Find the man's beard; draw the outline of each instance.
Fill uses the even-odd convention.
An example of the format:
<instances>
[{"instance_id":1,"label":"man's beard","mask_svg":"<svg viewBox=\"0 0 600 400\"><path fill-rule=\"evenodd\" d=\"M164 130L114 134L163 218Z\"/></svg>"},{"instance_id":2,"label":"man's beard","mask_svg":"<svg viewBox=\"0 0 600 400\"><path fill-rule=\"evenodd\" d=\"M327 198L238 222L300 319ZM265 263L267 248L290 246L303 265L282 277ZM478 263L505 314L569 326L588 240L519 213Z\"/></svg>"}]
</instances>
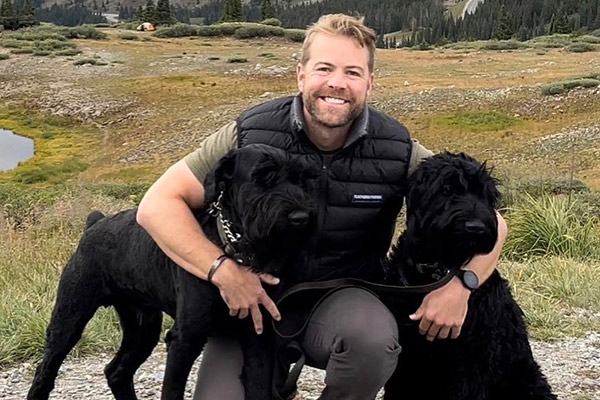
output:
<instances>
[{"instance_id":1,"label":"man's beard","mask_svg":"<svg viewBox=\"0 0 600 400\"><path fill-rule=\"evenodd\" d=\"M329 128L337 128L345 126L351 122L359 116L363 110L364 104L358 104L355 98L349 94L341 96L334 93L330 94L326 94L318 92L308 93L303 94L303 98L304 106L310 115L313 122ZM347 101L349 106L347 111L333 112L322 107L320 103L320 97L326 97L329 96L336 98L342 98Z\"/></svg>"}]
</instances>

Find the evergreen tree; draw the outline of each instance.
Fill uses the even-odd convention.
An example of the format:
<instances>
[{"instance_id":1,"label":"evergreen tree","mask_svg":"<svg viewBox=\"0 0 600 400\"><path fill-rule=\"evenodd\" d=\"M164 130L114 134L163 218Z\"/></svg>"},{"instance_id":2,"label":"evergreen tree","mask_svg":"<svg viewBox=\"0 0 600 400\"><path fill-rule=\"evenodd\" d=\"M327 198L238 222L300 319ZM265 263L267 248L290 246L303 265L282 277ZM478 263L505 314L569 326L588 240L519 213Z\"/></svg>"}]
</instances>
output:
<instances>
[{"instance_id":1,"label":"evergreen tree","mask_svg":"<svg viewBox=\"0 0 600 400\"><path fill-rule=\"evenodd\" d=\"M2 0L2 4L0 6L0 25L3 25L5 29L13 30L18 29L18 20L11 0Z\"/></svg>"},{"instance_id":2,"label":"evergreen tree","mask_svg":"<svg viewBox=\"0 0 600 400\"><path fill-rule=\"evenodd\" d=\"M157 23L156 22L156 8L154 3L153 0L147 0L146 6L145 6L143 14L143 22L149 22L153 24Z\"/></svg>"},{"instance_id":3,"label":"evergreen tree","mask_svg":"<svg viewBox=\"0 0 600 400\"><path fill-rule=\"evenodd\" d=\"M271 18L274 18L275 16L274 10L270 0L261 0L260 11L261 9L261 16L263 20Z\"/></svg>"},{"instance_id":4,"label":"evergreen tree","mask_svg":"<svg viewBox=\"0 0 600 400\"><path fill-rule=\"evenodd\" d=\"M383 48L387 47L385 45L384 36L382 32L381 34L377 35L376 42L376 47L379 48Z\"/></svg>"},{"instance_id":5,"label":"evergreen tree","mask_svg":"<svg viewBox=\"0 0 600 400\"><path fill-rule=\"evenodd\" d=\"M168 0L158 0L156 10L156 21L155 21L157 25L168 25L174 22L171 15L171 8Z\"/></svg>"},{"instance_id":6,"label":"evergreen tree","mask_svg":"<svg viewBox=\"0 0 600 400\"><path fill-rule=\"evenodd\" d=\"M138 19L141 23L144 18L144 10L142 5L140 5L137 9L135 13L135 17L137 21Z\"/></svg>"},{"instance_id":7,"label":"evergreen tree","mask_svg":"<svg viewBox=\"0 0 600 400\"><path fill-rule=\"evenodd\" d=\"M551 24L550 33L555 34L553 33L566 34L572 31L569 25L569 22L565 11L562 8L557 14L553 16Z\"/></svg>"},{"instance_id":8,"label":"evergreen tree","mask_svg":"<svg viewBox=\"0 0 600 400\"><path fill-rule=\"evenodd\" d=\"M19 27L26 27L40 24L35 15L35 10L30 0L25 0L23 6L21 15L19 19Z\"/></svg>"},{"instance_id":9,"label":"evergreen tree","mask_svg":"<svg viewBox=\"0 0 600 400\"><path fill-rule=\"evenodd\" d=\"M508 40L513 36L514 32L512 26L512 22L510 17L504 5L500 9L498 17L491 36L499 40Z\"/></svg>"},{"instance_id":10,"label":"evergreen tree","mask_svg":"<svg viewBox=\"0 0 600 400\"><path fill-rule=\"evenodd\" d=\"M232 22L241 21L242 17L242 7L241 0L225 0L223 16L220 21L227 22Z\"/></svg>"}]
</instances>

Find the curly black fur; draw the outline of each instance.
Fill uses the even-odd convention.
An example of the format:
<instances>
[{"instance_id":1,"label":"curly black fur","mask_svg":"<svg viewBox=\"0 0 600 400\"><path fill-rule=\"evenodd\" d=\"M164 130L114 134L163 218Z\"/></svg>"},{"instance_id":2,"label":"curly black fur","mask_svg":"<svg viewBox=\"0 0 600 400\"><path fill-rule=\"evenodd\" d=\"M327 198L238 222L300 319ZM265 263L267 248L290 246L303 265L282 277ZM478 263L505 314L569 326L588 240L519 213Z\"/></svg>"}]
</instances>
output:
<instances>
[{"instance_id":1,"label":"curly black fur","mask_svg":"<svg viewBox=\"0 0 600 400\"><path fill-rule=\"evenodd\" d=\"M80 338L85 326L100 306L113 306L118 313L123 331L123 340L118 353L104 370L109 386L117 400L136 400L132 379L137 369L147 358L159 339L163 311L174 318L175 324L167 334L168 356L161 399L183 399L184 389L192 364L202 350L208 336L216 330L227 329L239 334L245 354L246 399L270 399L272 370L272 338L267 331L260 336L254 334L251 321L231 318L215 286L195 277L173 263L159 248L143 228L136 223L136 210L128 210L112 216L104 216L98 212L91 213L87 221L87 227L78 247L62 273L55 306L47 332L47 341L43 360L38 367L28 396L30 400L48 399L61 363ZM253 262L251 268L281 277L283 282L294 283L294 277L303 261L303 249L312 231L315 209L302 184L302 171L283 154L257 146L234 151L224 158L205 182L206 205L216 200L222 191L222 211L242 238L235 251ZM216 244L221 245L214 219L203 208L195 213L206 234ZM284 288L281 284L275 289L279 294Z\"/></svg>"},{"instance_id":2,"label":"curly black fur","mask_svg":"<svg viewBox=\"0 0 600 400\"><path fill-rule=\"evenodd\" d=\"M528 399L545 400L556 399L532 355L522 312L512 296L507 282L497 271L470 297L467 317L458 339L439 339L429 342L418 331L418 322L409 321L408 315L416 310L424 295L386 301L398 320L402 349L396 371L385 387L385 400L485 400ZM385 267L390 283L409 285L432 283L448 270L459 268L477 254L484 254L491 251L497 239L497 221L495 211L499 196L496 184L486 167L467 155L445 153L434 156L422 163L409 180L407 200L407 229L399 239Z\"/></svg>"}]
</instances>

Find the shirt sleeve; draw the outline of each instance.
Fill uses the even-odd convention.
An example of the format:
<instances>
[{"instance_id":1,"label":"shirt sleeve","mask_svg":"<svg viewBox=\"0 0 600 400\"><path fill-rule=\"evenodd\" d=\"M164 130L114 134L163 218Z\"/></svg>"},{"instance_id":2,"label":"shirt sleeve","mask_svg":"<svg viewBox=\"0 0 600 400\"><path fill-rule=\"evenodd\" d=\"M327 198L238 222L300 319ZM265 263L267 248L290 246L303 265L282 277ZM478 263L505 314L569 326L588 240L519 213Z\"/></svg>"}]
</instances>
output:
<instances>
[{"instance_id":1,"label":"shirt sleeve","mask_svg":"<svg viewBox=\"0 0 600 400\"><path fill-rule=\"evenodd\" d=\"M218 161L230 151L237 148L237 133L236 122L234 121L222 127L215 133L204 140L198 149L184 157L184 161L190 169L199 182L203 183L205 178L210 171L217 165Z\"/></svg>"},{"instance_id":2,"label":"shirt sleeve","mask_svg":"<svg viewBox=\"0 0 600 400\"><path fill-rule=\"evenodd\" d=\"M417 168L420 163L427 158L435 154L432 151L426 148L422 145L416 140L412 139L413 143L411 157L410 156L408 175L410 176Z\"/></svg>"}]
</instances>

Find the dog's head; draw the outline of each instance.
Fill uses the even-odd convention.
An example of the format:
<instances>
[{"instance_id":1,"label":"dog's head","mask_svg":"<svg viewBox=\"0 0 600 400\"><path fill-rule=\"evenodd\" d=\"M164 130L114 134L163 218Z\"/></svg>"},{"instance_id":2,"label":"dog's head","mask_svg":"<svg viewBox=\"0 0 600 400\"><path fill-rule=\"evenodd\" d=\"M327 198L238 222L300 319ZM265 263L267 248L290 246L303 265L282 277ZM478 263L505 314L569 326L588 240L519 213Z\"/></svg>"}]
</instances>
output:
<instances>
[{"instance_id":1,"label":"dog's head","mask_svg":"<svg viewBox=\"0 0 600 400\"><path fill-rule=\"evenodd\" d=\"M231 222L231 229L242 236L235 246L237 252L242 253L254 269L275 274L281 272L273 269L279 267L282 260L292 258L305 248L315 226L316 208L305 187L305 171L283 151L265 145L252 145L228 153L207 177L204 184L206 204L214 202L220 197L224 217Z\"/></svg>"},{"instance_id":2,"label":"dog's head","mask_svg":"<svg viewBox=\"0 0 600 400\"><path fill-rule=\"evenodd\" d=\"M489 253L493 248L497 239L497 221L495 209L499 199L499 193L496 187L496 181L485 166L466 154L441 153L425 160L409 178L407 198L407 229L405 234L408 245L418 250L421 263L437 262L447 267L458 267L475 255Z\"/></svg>"}]
</instances>

